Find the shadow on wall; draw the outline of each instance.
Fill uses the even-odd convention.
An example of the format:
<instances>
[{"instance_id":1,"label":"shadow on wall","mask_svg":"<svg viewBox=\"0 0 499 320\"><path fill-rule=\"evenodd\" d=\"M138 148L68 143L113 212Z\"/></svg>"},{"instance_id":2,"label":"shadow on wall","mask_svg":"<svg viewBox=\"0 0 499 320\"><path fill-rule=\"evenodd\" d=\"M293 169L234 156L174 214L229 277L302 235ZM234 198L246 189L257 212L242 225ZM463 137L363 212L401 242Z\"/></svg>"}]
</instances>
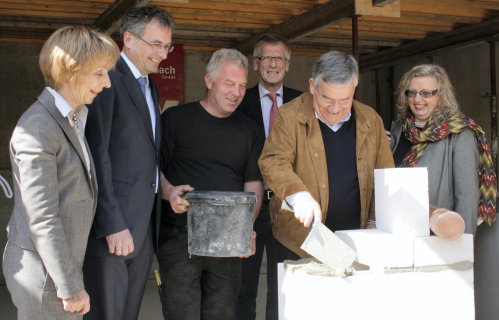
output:
<instances>
[{"instance_id":1,"label":"shadow on wall","mask_svg":"<svg viewBox=\"0 0 499 320\"><path fill-rule=\"evenodd\" d=\"M12 193L12 175L10 170L2 169L0 172L0 211L0 249L3 255L3 250L5 246L7 239L6 227L11 215L12 210L13 206L13 198L8 198ZM0 284L5 284L2 267L0 262Z\"/></svg>"}]
</instances>

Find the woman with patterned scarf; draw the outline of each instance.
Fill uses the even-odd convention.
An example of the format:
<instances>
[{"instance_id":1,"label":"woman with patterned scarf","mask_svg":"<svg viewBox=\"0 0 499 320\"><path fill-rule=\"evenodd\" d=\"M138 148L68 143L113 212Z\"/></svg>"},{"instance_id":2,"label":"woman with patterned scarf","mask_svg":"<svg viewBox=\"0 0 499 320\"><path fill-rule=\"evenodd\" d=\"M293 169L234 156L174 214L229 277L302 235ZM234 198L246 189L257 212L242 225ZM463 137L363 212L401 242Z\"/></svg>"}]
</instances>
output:
<instances>
[{"instance_id":1,"label":"woman with patterned scarf","mask_svg":"<svg viewBox=\"0 0 499 320\"><path fill-rule=\"evenodd\" d=\"M449 209L460 214L464 220L466 233L475 234L477 225L484 221L490 225L495 220L496 208L497 179L494 170L489 145L486 141L484 131L477 123L460 112L449 77L443 68L437 65L424 64L414 67L403 76L398 87L397 110L397 119L392 125L390 142L396 166L409 167L428 167L429 196L431 206Z\"/></svg>"}]
</instances>

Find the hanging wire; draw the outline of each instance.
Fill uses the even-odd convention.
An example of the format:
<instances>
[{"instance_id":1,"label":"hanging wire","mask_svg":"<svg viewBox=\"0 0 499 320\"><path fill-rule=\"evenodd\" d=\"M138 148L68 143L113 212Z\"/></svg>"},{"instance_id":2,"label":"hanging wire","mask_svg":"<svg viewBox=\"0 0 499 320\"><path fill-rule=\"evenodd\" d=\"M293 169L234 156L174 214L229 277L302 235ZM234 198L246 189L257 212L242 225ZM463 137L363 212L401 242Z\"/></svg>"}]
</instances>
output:
<instances>
[{"instance_id":1,"label":"hanging wire","mask_svg":"<svg viewBox=\"0 0 499 320\"><path fill-rule=\"evenodd\" d=\"M12 198L13 196L12 190L8 182L0 175L0 185L2 188L4 193L7 198Z\"/></svg>"}]
</instances>

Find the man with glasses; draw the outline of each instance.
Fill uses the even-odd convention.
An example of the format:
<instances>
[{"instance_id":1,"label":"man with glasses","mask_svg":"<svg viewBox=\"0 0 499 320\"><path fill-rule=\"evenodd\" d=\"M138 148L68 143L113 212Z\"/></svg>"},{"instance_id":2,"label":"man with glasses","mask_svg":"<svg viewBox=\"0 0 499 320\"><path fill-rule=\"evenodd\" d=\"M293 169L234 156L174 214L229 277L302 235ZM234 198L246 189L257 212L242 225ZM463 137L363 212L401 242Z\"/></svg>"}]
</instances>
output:
<instances>
[{"instance_id":1,"label":"man with glasses","mask_svg":"<svg viewBox=\"0 0 499 320\"><path fill-rule=\"evenodd\" d=\"M270 206L274 237L276 241L272 242L274 260L268 263L274 265L287 259L294 260L308 256L300 247L309 232L312 221L321 221L333 231L351 229L365 228L369 225L374 226L373 194L374 182L374 169L393 167L393 160L387 141L382 121L373 109L353 99L358 80L358 67L354 57L333 51L323 55L315 62L312 76L309 80L310 93L306 93L282 107L269 137L266 142L259 161L261 172L265 182L274 193ZM266 320L279 318L276 309L275 313L268 316ZM273 296L277 305L277 289Z\"/></svg>"},{"instance_id":2,"label":"man with glasses","mask_svg":"<svg viewBox=\"0 0 499 320\"><path fill-rule=\"evenodd\" d=\"M266 34L255 45L253 53L253 67L259 74L259 84L247 90L243 100L237 110L244 113L258 123L262 135L269 136L271 127L276 118L280 106L299 96L303 93L283 85L285 74L289 70L291 51L286 40L278 35ZM271 259L271 239L272 235L269 211L269 203L272 193L268 188L264 191L262 207L253 227L257 234L255 255L243 261L243 270L241 287L239 295L238 320L254 320L256 316L256 302L261 264L264 250L266 251L267 261ZM276 269L267 271L267 287L271 287L271 277L276 274ZM274 305L267 302L267 310Z\"/></svg>"},{"instance_id":3,"label":"man with glasses","mask_svg":"<svg viewBox=\"0 0 499 320\"><path fill-rule=\"evenodd\" d=\"M123 42L123 49L115 69L110 72L111 88L103 90L90 106L86 134L95 163L99 189L97 209L83 267L85 284L92 302L92 307L85 319L111 320L137 319L147 279L156 247L159 224L160 174L158 163L161 134L157 90L148 75L157 71L160 64L172 49L172 32L174 25L172 17L165 11L157 7L146 6L132 9L124 17L120 32Z\"/></svg>"}]
</instances>

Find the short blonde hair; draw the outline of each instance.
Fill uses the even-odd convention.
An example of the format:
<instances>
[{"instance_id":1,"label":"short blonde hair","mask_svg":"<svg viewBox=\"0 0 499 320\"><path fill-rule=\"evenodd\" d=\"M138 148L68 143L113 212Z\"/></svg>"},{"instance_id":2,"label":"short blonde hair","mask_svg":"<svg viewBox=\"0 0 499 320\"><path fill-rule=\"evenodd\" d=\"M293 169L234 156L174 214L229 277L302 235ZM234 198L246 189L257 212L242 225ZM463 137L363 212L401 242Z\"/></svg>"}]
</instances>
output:
<instances>
[{"instance_id":1,"label":"short blonde hair","mask_svg":"<svg viewBox=\"0 0 499 320\"><path fill-rule=\"evenodd\" d=\"M62 84L67 82L72 83L80 76L91 69L101 65L109 69L114 67L119 56L119 50L115 42L107 35L98 31L90 29L84 26L66 26L55 31L44 44L40 53L39 61L39 65L47 86L57 90Z\"/></svg>"},{"instance_id":2,"label":"short blonde hair","mask_svg":"<svg viewBox=\"0 0 499 320\"><path fill-rule=\"evenodd\" d=\"M437 106L432 113L429 119L429 123L436 123L447 120L452 116L460 113L458 103L455 97L454 90L448 75L445 70L445 69L438 65L432 64L422 64L414 67L404 74L399 84L397 92L397 101L396 103L397 115L399 119L404 119L407 113L410 109L407 97L405 92L409 89L412 79L419 77L430 76L434 77L436 79L438 86L438 91L437 96L439 100Z\"/></svg>"}]
</instances>

